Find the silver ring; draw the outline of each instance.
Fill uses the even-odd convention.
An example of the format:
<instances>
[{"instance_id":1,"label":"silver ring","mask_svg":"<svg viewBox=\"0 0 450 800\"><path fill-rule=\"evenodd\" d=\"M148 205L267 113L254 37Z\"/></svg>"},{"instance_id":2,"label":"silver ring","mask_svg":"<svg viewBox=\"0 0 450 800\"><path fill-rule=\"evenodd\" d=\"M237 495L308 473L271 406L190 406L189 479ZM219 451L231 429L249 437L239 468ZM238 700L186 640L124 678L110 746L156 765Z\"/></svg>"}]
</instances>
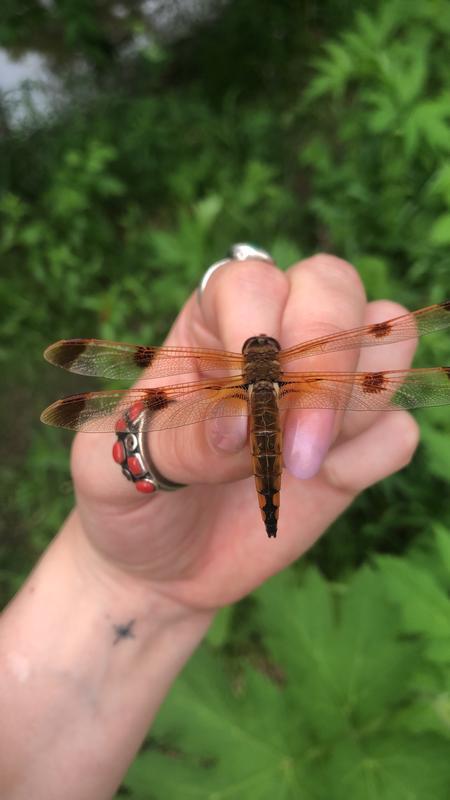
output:
<instances>
[{"instance_id":1,"label":"silver ring","mask_svg":"<svg viewBox=\"0 0 450 800\"><path fill-rule=\"evenodd\" d=\"M227 257L212 264L205 272L200 282L198 289L198 295L200 299L205 290L208 282L215 271L233 260L243 261L251 259L274 263L273 259L267 251L261 248L256 247L247 243L236 243L231 246Z\"/></svg>"},{"instance_id":2,"label":"silver ring","mask_svg":"<svg viewBox=\"0 0 450 800\"><path fill-rule=\"evenodd\" d=\"M124 476L133 483L138 491L147 494L152 494L159 490L172 491L186 486L171 481L161 475L152 461L143 428L147 413L142 403L138 401L131 406L117 422L115 431L116 437L112 452L114 461L120 465Z\"/></svg>"}]
</instances>

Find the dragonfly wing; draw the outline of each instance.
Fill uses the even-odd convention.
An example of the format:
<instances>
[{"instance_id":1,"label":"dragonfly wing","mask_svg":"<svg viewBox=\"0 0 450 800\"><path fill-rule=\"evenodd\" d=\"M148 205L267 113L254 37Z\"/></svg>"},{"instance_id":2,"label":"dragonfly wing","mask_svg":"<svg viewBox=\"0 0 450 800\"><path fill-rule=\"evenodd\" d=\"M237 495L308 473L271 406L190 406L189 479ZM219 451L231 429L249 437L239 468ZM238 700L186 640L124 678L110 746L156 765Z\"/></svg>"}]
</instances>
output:
<instances>
[{"instance_id":1,"label":"dragonfly wing","mask_svg":"<svg viewBox=\"0 0 450 800\"><path fill-rule=\"evenodd\" d=\"M435 406L450 404L450 367L428 368L430 369L398 370L359 373L290 373L280 386L280 409L322 408L340 410L385 410L389 408L399 408L410 409L418 407Z\"/></svg>"},{"instance_id":2,"label":"dragonfly wing","mask_svg":"<svg viewBox=\"0 0 450 800\"><path fill-rule=\"evenodd\" d=\"M72 339L58 341L47 348L44 353L46 360L55 365L78 374L115 379L135 380L144 377L162 377L193 372L201 373L211 370L242 371L242 354L210 349L174 347L152 347L95 339Z\"/></svg>"},{"instance_id":3,"label":"dragonfly wing","mask_svg":"<svg viewBox=\"0 0 450 800\"><path fill-rule=\"evenodd\" d=\"M216 417L247 415L247 391L241 384L232 382L228 379L216 383L202 382L165 387L161 389L135 388L128 390L118 390L82 393L64 398L53 403L41 414L41 421L49 425L85 432L114 432L117 421L132 408L135 415L144 413L145 417L143 429L148 431L179 427Z\"/></svg>"},{"instance_id":4,"label":"dragonfly wing","mask_svg":"<svg viewBox=\"0 0 450 800\"><path fill-rule=\"evenodd\" d=\"M383 344L388 344L418 337L450 326L450 299L441 303L406 314L390 320L340 332L308 341L282 351L280 355L280 362L284 364L305 357L333 352Z\"/></svg>"}]
</instances>

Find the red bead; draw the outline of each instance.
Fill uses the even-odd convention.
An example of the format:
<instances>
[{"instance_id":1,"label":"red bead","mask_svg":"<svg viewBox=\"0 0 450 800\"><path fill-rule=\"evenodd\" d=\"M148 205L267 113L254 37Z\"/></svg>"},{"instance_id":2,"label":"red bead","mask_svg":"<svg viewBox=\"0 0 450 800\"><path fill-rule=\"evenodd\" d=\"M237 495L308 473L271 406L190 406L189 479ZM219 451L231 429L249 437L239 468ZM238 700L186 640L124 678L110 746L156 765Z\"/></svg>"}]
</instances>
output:
<instances>
[{"instance_id":1,"label":"red bead","mask_svg":"<svg viewBox=\"0 0 450 800\"><path fill-rule=\"evenodd\" d=\"M119 464L123 464L126 459L126 455L124 447L121 441L116 441L112 449L112 455L115 462Z\"/></svg>"},{"instance_id":2,"label":"red bead","mask_svg":"<svg viewBox=\"0 0 450 800\"><path fill-rule=\"evenodd\" d=\"M143 475L146 471L141 459L137 456L133 455L128 457L127 465L131 473L136 477Z\"/></svg>"},{"instance_id":3,"label":"red bead","mask_svg":"<svg viewBox=\"0 0 450 800\"><path fill-rule=\"evenodd\" d=\"M134 483L137 490L143 493L152 493L156 491L156 488L152 482L148 479L144 479Z\"/></svg>"},{"instance_id":4,"label":"red bead","mask_svg":"<svg viewBox=\"0 0 450 800\"><path fill-rule=\"evenodd\" d=\"M133 422L135 422L142 412L145 406L143 401L137 401L129 408L128 413L129 419Z\"/></svg>"},{"instance_id":5,"label":"red bead","mask_svg":"<svg viewBox=\"0 0 450 800\"><path fill-rule=\"evenodd\" d=\"M115 431L118 433L127 431L127 425L126 420L122 417L117 420L115 427Z\"/></svg>"}]
</instances>

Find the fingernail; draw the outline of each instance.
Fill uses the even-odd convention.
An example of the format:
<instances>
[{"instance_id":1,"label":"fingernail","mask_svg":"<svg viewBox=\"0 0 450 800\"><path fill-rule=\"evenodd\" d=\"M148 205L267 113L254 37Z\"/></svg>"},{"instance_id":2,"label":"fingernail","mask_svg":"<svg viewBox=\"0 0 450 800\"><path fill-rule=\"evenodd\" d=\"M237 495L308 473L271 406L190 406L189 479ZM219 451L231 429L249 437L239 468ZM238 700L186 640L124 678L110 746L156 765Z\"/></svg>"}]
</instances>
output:
<instances>
[{"instance_id":1,"label":"fingernail","mask_svg":"<svg viewBox=\"0 0 450 800\"><path fill-rule=\"evenodd\" d=\"M209 423L209 434L210 440L215 448L220 451L230 453L238 452L245 446L247 439L247 416L237 416L235 417L221 417L213 419Z\"/></svg>"},{"instance_id":2,"label":"fingernail","mask_svg":"<svg viewBox=\"0 0 450 800\"><path fill-rule=\"evenodd\" d=\"M309 410L291 415L287 422L284 441L284 460L286 467L291 474L300 479L308 479L314 477L319 470L329 448L332 440L335 412L327 410Z\"/></svg>"}]
</instances>

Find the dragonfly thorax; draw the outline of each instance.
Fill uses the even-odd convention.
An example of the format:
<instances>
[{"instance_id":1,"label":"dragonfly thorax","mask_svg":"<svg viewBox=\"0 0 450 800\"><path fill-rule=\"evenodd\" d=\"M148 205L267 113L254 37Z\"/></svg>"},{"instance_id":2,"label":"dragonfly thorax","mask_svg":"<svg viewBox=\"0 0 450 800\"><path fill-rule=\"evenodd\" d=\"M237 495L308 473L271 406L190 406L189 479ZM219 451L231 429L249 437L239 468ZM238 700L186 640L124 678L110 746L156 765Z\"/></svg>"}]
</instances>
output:
<instances>
[{"instance_id":1,"label":"dragonfly thorax","mask_svg":"<svg viewBox=\"0 0 450 800\"><path fill-rule=\"evenodd\" d=\"M244 357L244 373L247 384L252 384L261 381L279 382L281 375L281 369L279 359L280 346L277 340L271 337L263 334L247 339L243 346L242 350Z\"/></svg>"}]
</instances>

